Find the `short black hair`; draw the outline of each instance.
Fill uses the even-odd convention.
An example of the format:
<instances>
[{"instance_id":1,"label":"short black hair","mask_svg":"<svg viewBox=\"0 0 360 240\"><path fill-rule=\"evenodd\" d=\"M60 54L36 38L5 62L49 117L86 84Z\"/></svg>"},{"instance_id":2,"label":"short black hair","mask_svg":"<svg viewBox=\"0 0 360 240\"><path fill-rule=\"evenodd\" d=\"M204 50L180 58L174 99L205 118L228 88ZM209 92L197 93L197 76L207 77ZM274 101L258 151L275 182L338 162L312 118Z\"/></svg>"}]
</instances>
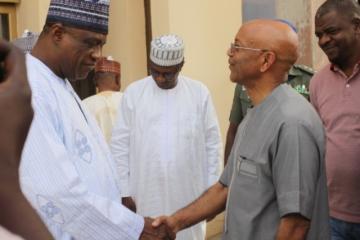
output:
<instances>
[{"instance_id":1,"label":"short black hair","mask_svg":"<svg viewBox=\"0 0 360 240\"><path fill-rule=\"evenodd\" d=\"M326 0L318 9L316 13L315 18L319 18L328 13L332 11L335 11L341 13L346 16L348 16L351 20L355 17L360 17L360 0Z\"/></svg>"}]
</instances>

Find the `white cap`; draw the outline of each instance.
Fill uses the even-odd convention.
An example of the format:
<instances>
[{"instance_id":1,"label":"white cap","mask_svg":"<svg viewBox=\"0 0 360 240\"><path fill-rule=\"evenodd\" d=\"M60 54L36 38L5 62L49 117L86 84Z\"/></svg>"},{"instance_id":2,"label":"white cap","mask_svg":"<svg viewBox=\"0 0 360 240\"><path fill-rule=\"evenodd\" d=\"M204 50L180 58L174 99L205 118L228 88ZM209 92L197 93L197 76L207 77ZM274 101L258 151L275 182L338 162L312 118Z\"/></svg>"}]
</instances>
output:
<instances>
[{"instance_id":1,"label":"white cap","mask_svg":"<svg viewBox=\"0 0 360 240\"><path fill-rule=\"evenodd\" d=\"M184 45L183 41L179 36L170 34L171 35L164 35L156 38L152 40L151 45L150 60L157 65L162 66L173 66L179 64L183 61L184 57Z\"/></svg>"}]
</instances>

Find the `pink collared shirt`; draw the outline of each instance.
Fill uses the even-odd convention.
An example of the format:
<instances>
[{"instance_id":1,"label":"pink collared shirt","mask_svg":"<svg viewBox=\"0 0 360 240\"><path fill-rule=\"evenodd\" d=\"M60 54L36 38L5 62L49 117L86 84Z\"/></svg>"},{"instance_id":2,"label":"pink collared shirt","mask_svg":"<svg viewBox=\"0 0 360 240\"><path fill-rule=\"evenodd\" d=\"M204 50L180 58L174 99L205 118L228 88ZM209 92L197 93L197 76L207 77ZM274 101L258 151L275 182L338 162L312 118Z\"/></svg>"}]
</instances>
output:
<instances>
[{"instance_id":1,"label":"pink collared shirt","mask_svg":"<svg viewBox=\"0 0 360 240\"><path fill-rule=\"evenodd\" d=\"M330 214L333 217L344 221L360 223L360 67L357 63L351 76L347 77L340 69L333 65L328 65L312 77L310 84L310 96L311 102L319 114L325 126L327 139L326 150L326 166L328 183Z\"/></svg>"}]
</instances>

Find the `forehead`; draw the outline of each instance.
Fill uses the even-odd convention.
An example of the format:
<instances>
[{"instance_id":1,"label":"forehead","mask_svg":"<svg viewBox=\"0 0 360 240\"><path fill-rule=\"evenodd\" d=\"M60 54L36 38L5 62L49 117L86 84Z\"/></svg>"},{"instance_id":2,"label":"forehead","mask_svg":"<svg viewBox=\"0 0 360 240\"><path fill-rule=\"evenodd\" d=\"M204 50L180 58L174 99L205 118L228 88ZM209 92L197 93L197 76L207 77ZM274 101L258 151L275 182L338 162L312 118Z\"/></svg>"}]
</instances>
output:
<instances>
[{"instance_id":1,"label":"forehead","mask_svg":"<svg viewBox=\"0 0 360 240\"><path fill-rule=\"evenodd\" d=\"M239 42L246 41L248 35L247 30L245 26L242 26L238 31L236 35L235 36L235 42Z\"/></svg>"},{"instance_id":2,"label":"forehead","mask_svg":"<svg viewBox=\"0 0 360 240\"><path fill-rule=\"evenodd\" d=\"M87 30L76 28L71 27L67 27L67 31L68 31L84 39L92 39L97 40L102 42L106 42L106 38L107 36L105 34L94 32Z\"/></svg>"},{"instance_id":3,"label":"forehead","mask_svg":"<svg viewBox=\"0 0 360 240\"><path fill-rule=\"evenodd\" d=\"M159 72L174 72L178 71L178 67L176 66L167 66L169 67L163 66L159 66L155 64L150 61L150 65L149 63L151 69L153 69Z\"/></svg>"},{"instance_id":4,"label":"forehead","mask_svg":"<svg viewBox=\"0 0 360 240\"><path fill-rule=\"evenodd\" d=\"M237 42L241 44L247 44L254 45L261 44L262 40L264 37L261 29L256 26L258 25L251 23L253 24L245 24L240 28L235 37L235 42Z\"/></svg>"},{"instance_id":5,"label":"forehead","mask_svg":"<svg viewBox=\"0 0 360 240\"><path fill-rule=\"evenodd\" d=\"M336 12L338 11L333 10L320 16L316 16L315 21L315 26L317 29L322 28L324 28L332 26L336 26L349 25L351 24L350 17L346 16L343 14Z\"/></svg>"}]
</instances>

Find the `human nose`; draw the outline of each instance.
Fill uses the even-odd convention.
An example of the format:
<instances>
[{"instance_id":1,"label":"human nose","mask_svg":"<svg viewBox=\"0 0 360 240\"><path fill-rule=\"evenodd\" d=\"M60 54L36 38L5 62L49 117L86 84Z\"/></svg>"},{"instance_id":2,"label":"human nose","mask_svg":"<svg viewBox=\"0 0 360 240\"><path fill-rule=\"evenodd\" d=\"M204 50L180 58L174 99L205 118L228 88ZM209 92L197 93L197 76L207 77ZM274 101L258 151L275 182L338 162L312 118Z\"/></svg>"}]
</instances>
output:
<instances>
[{"instance_id":1,"label":"human nose","mask_svg":"<svg viewBox=\"0 0 360 240\"><path fill-rule=\"evenodd\" d=\"M230 46L227 50L226 54L230 57L233 55L233 52L231 47Z\"/></svg>"},{"instance_id":2,"label":"human nose","mask_svg":"<svg viewBox=\"0 0 360 240\"><path fill-rule=\"evenodd\" d=\"M330 35L324 34L318 37L318 45L321 47L326 45L331 39L329 36Z\"/></svg>"},{"instance_id":3,"label":"human nose","mask_svg":"<svg viewBox=\"0 0 360 240\"><path fill-rule=\"evenodd\" d=\"M159 82L164 82L166 79L164 75L160 73L161 74L157 74L155 77L155 80Z\"/></svg>"},{"instance_id":4,"label":"human nose","mask_svg":"<svg viewBox=\"0 0 360 240\"><path fill-rule=\"evenodd\" d=\"M91 49L91 54L92 58L97 60L98 59L102 56L102 46L100 45L99 45L95 46L95 47Z\"/></svg>"}]
</instances>

